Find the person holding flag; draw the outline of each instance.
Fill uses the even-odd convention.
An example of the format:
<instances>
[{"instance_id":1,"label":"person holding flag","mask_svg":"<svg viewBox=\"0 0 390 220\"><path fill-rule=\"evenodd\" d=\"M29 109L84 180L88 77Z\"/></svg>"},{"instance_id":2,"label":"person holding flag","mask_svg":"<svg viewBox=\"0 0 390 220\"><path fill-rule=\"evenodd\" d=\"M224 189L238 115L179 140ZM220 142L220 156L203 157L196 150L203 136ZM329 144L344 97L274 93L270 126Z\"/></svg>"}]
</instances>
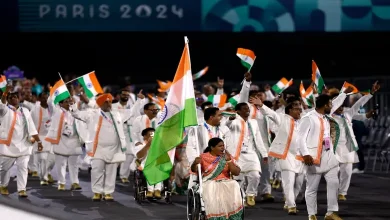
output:
<instances>
[{"instance_id":1,"label":"person holding flag","mask_svg":"<svg viewBox=\"0 0 390 220\"><path fill-rule=\"evenodd\" d=\"M47 134L45 140L51 144L55 155L55 165L57 169L58 181L58 191L65 191L66 177L66 167L68 167L72 190L80 190L81 188L79 184L78 173L79 173L78 158L82 153L81 140L75 120L70 111L70 106L74 104L74 102L63 80L61 79L52 87L48 101L48 107L52 113L51 124Z\"/></svg>"},{"instance_id":2,"label":"person holding flag","mask_svg":"<svg viewBox=\"0 0 390 220\"><path fill-rule=\"evenodd\" d=\"M114 199L112 195L115 190L116 171L119 163L125 162L126 156L125 154L127 145L125 133L123 129L123 124L130 119L132 115L130 109L116 110L112 110L112 102L113 98L111 94L99 94L96 98L96 102L100 109L92 109L85 111L80 111L73 106L70 108L72 116L78 120L82 120L87 124L90 140L93 140L92 149L87 149L88 154L91 158L92 171L91 172L91 180L92 190L94 194L93 201L101 201L103 194L106 201L111 201Z\"/></svg>"},{"instance_id":3,"label":"person holding flag","mask_svg":"<svg viewBox=\"0 0 390 220\"><path fill-rule=\"evenodd\" d=\"M1 97L0 110L0 119L1 123L0 128L2 130L0 138L0 193L3 195L9 195L8 188L7 189L10 179L10 169L16 162L17 170L17 188L19 197L27 197L26 189L28 172L28 163L32 150L34 141L38 143L38 151L42 151L43 147L37 131L28 109L23 107L19 106L19 97L18 93L11 93L13 86L8 84Z\"/></svg>"},{"instance_id":4,"label":"person holding flag","mask_svg":"<svg viewBox=\"0 0 390 220\"><path fill-rule=\"evenodd\" d=\"M112 109L116 109L118 110L122 109L126 109L130 110L131 114L131 118L123 123L123 131L126 137L127 147L126 155L126 159L120 166L120 170L119 172L122 183L129 183L130 167L133 161L135 156L134 149L134 144L132 134L132 130L133 122L135 118L141 115L141 111L142 107L145 102L145 97L142 93L142 90L138 93L136 102L131 106L128 101L130 97L130 91L125 89L121 89L120 99L118 103L112 104Z\"/></svg>"}]
</instances>

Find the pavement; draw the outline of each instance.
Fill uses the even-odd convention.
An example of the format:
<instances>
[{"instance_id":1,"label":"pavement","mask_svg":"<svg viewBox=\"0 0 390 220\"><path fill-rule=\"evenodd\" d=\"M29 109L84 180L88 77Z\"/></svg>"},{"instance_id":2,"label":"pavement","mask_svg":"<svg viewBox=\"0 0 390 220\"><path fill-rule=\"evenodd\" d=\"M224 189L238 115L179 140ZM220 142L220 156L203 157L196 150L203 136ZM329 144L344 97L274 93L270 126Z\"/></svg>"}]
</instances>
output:
<instances>
[{"instance_id":1,"label":"pavement","mask_svg":"<svg viewBox=\"0 0 390 220\"><path fill-rule=\"evenodd\" d=\"M114 196L115 202L92 202L91 198L93 194L91 190L90 181L90 176L85 170L80 173L80 185L84 188L80 191L69 191L59 192L56 185L48 186L40 186L37 178L29 177L28 181L27 190L29 197L24 199L18 198L16 190L16 181L11 181L9 188L10 196L0 196L0 205L10 206L27 212L34 213L46 216L52 219L65 220L120 220L124 219L151 220L182 220L186 219L186 196L173 196L173 204L166 204L163 200L155 202L150 202L140 205L134 201L132 185L125 185L118 182ZM352 178L351 185L347 201L339 203L340 209L339 215L345 220L386 220L390 219L390 175L384 175L378 176L372 173L370 174L354 174ZM275 197L275 202L271 203L263 203L258 200L255 207L246 209L245 220L270 219L284 219L288 218L290 220L307 219L306 205L302 204L298 204L299 213L295 216L288 216L283 209L283 196L281 190L276 190L272 193ZM326 188L325 181L322 180L319 188L318 201L318 218L322 219L326 212ZM0 219L6 219L18 220L18 218L3 215ZM71 188L68 183L67 188Z\"/></svg>"}]
</instances>

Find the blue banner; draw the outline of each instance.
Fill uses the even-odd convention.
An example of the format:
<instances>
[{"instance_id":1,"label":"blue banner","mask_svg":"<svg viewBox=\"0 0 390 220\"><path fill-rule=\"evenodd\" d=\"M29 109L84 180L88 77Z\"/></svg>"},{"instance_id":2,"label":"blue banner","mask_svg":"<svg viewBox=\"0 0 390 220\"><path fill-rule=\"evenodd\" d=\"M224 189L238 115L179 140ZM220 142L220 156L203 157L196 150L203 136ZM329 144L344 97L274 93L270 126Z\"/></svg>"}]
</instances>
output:
<instances>
[{"instance_id":1,"label":"blue banner","mask_svg":"<svg viewBox=\"0 0 390 220\"><path fill-rule=\"evenodd\" d=\"M184 1L180 0L87 0L19 0L19 27L21 31L195 31L200 30L200 2L195 3L191 0Z\"/></svg>"},{"instance_id":2,"label":"blue banner","mask_svg":"<svg viewBox=\"0 0 390 220\"><path fill-rule=\"evenodd\" d=\"M298 31L325 32L368 31L390 31L390 0L130 0L19 0L19 31L162 31L217 31L240 32L246 31L263 32L294 32Z\"/></svg>"}]
</instances>

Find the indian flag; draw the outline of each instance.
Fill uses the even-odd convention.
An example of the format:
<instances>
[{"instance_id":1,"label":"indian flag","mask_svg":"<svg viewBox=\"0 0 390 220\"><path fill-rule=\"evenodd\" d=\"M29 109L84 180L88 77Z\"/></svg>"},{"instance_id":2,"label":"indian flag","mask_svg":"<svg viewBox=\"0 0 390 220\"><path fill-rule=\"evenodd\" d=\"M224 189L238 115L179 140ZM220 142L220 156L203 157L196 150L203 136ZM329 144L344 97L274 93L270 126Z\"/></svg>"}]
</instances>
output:
<instances>
[{"instance_id":1,"label":"indian flag","mask_svg":"<svg viewBox=\"0 0 390 220\"><path fill-rule=\"evenodd\" d=\"M161 109L163 109L165 105L165 102L163 98L154 96L150 94L148 94L149 99L154 103Z\"/></svg>"},{"instance_id":2,"label":"indian flag","mask_svg":"<svg viewBox=\"0 0 390 220\"><path fill-rule=\"evenodd\" d=\"M289 82L286 78L282 78L279 82L272 87L272 89L275 93L280 94L286 89L293 84L293 80L292 78Z\"/></svg>"},{"instance_id":3,"label":"indian flag","mask_svg":"<svg viewBox=\"0 0 390 220\"><path fill-rule=\"evenodd\" d=\"M240 94L238 94L234 96L229 99L228 101L234 108L238 103L240 98Z\"/></svg>"},{"instance_id":4,"label":"indian flag","mask_svg":"<svg viewBox=\"0 0 390 220\"><path fill-rule=\"evenodd\" d=\"M354 90L350 93L348 94L354 94L359 93L359 90L353 85L345 81L340 91L340 93L343 93L350 87Z\"/></svg>"},{"instance_id":5,"label":"indian flag","mask_svg":"<svg viewBox=\"0 0 390 220\"><path fill-rule=\"evenodd\" d=\"M229 117L234 116L237 114L234 112L223 111L222 114L222 116Z\"/></svg>"},{"instance_id":6,"label":"indian flag","mask_svg":"<svg viewBox=\"0 0 390 220\"><path fill-rule=\"evenodd\" d=\"M66 99L70 97L70 94L63 80L62 79L58 81L57 81L53 87L51 88L50 92L50 96L54 103L54 104L58 104L61 101Z\"/></svg>"},{"instance_id":7,"label":"indian flag","mask_svg":"<svg viewBox=\"0 0 390 220\"><path fill-rule=\"evenodd\" d=\"M93 71L78 78L78 82L83 86L85 94L86 94L88 98L91 98L95 96L100 93L103 93L103 90L100 85L97 79L94 71Z\"/></svg>"},{"instance_id":8,"label":"indian flag","mask_svg":"<svg viewBox=\"0 0 390 220\"><path fill-rule=\"evenodd\" d=\"M198 79L204 75L205 75L208 70L208 66L206 67L197 73L193 75L193 80L194 80Z\"/></svg>"},{"instance_id":9,"label":"indian flag","mask_svg":"<svg viewBox=\"0 0 390 220\"><path fill-rule=\"evenodd\" d=\"M214 108L215 107L222 108L225 104L227 100L227 95L225 94L221 94L223 95L212 95L208 96L208 101L213 103Z\"/></svg>"},{"instance_id":10,"label":"indian flag","mask_svg":"<svg viewBox=\"0 0 390 220\"><path fill-rule=\"evenodd\" d=\"M164 90L168 90L172 84L172 83L171 81L163 82L165 81L156 80L160 88L160 89Z\"/></svg>"},{"instance_id":11,"label":"indian flag","mask_svg":"<svg viewBox=\"0 0 390 220\"><path fill-rule=\"evenodd\" d=\"M242 65L248 69L249 71L253 65L256 57L253 51L248 49L240 48L238 48L236 56L237 55L241 60Z\"/></svg>"},{"instance_id":12,"label":"indian flag","mask_svg":"<svg viewBox=\"0 0 390 220\"><path fill-rule=\"evenodd\" d=\"M320 95L322 92L322 90L324 86L325 86L324 81L316 64L314 60L312 60L312 80L315 84L317 88L317 91Z\"/></svg>"},{"instance_id":13,"label":"indian flag","mask_svg":"<svg viewBox=\"0 0 390 220\"><path fill-rule=\"evenodd\" d=\"M314 105L314 95L312 86L309 86L303 95L302 93L301 95L302 99L307 106L309 107L313 107Z\"/></svg>"},{"instance_id":14,"label":"indian flag","mask_svg":"<svg viewBox=\"0 0 390 220\"><path fill-rule=\"evenodd\" d=\"M1 75L0 80L0 88L3 93L6 89L7 84L6 77L3 75Z\"/></svg>"},{"instance_id":15,"label":"indian flag","mask_svg":"<svg viewBox=\"0 0 390 220\"><path fill-rule=\"evenodd\" d=\"M177 69L174 79L170 88L164 109L162 113L149 151L143 171L148 183L153 185L169 178L173 166L173 162L175 154L175 147L182 143L184 139L183 131L186 127L195 126L198 124L197 120L195 98L191 69L190 57L187 37L185 37L185 45L180 62Z\"/></svg>"},{"instance_id":16,"label":"indian flag","mask_svg":"<svg viewBox=\"0 0 390 220\"><path fill-rule=\"evenodd\" d=\"M301 80L299 91L301 95L301 96L305 94L305 89L302 81Z\"/></svg>"}]
</instances>

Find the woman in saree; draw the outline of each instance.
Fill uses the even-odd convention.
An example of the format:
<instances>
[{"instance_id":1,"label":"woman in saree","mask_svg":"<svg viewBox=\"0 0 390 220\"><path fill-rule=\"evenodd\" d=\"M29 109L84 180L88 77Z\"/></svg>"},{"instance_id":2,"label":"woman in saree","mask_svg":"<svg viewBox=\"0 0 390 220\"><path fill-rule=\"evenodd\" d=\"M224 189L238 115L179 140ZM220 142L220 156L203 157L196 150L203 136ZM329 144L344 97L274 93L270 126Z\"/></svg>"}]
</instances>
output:
<instances>
[{"instance_id":1,"label":"woman in saree","mask_svg":"<svg viewBox=\"0 0 390 220\"><path fill-rule=\"evenodd\" d=\"M191 167L191 170L196 173L198 165L200 163L202 172L203 190L202 195L206 213L206 218L209 220L237 220L242 219L243 209L242 197L239 184L235 180L231 179L231 175L238 176L240 172L240 169L233 160L231 155L225 150L225 146L223 140L219 138L213 138L208 141L208 146L202 154L198 157L195 160Z\"/></svg>"}]
</instances>

